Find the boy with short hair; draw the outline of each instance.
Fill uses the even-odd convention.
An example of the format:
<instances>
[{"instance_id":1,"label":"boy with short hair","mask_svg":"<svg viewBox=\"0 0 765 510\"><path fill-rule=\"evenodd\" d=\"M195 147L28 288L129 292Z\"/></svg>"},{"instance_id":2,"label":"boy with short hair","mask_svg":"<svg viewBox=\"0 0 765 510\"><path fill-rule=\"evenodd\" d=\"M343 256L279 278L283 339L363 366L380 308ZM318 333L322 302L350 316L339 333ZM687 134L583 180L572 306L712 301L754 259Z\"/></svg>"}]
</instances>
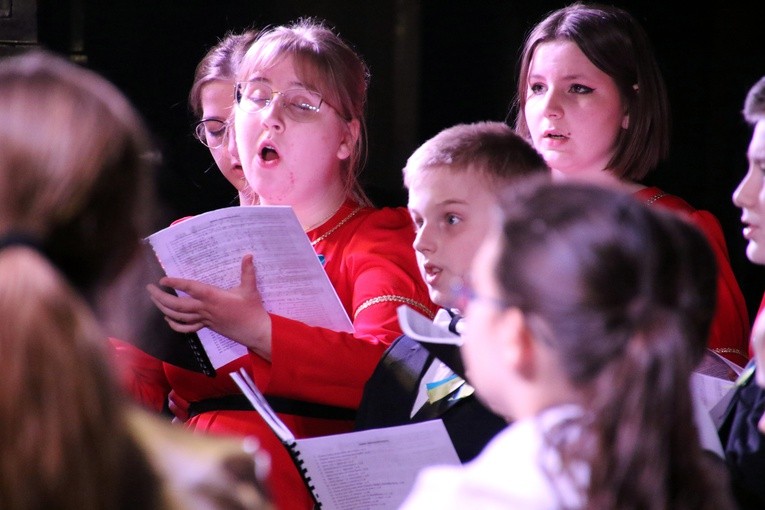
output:
<instances>
[{"instance_id":1,"label":"boy with short hair","mask_svg":"<svg viewBox=\"0 0 765 510\"><path fill-rule=\"evenodd\" d=\"M481 242L497 206L499 191L529 176L549 176L549 167L533 147L502 122L479 122L470 124L459 124L445 129L424 143L410 156L403 171L404 183L409 192L408 207L416 232L414 246L420 271L428 287L431 300L441 307L434 321L456 334L460 331L460 317L464 310L456 294L465 282L473 256ZM388 348L365 388L356 423L357 430L399 425L439 418L443 420L462 463L472 459L497 432L506 426L507 422L484 407L473 394L473 390L465 380L457 345L439 345L439 359L419 342L404 334Z\"/></svg>"}]
</instances>

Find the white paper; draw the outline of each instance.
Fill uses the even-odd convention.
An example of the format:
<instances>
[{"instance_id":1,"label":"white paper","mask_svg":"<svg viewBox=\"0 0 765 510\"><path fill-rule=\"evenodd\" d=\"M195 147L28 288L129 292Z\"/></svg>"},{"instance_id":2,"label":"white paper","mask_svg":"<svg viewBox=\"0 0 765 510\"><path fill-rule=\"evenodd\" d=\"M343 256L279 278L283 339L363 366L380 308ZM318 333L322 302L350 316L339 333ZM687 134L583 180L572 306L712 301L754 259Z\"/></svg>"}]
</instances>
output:
<instances>
[{"instance_id":1,"label":"white paper","mask_svg":"<svg viewBox=\"0 0 765 510\"><path fill-rule=\"evenodd\" d=\"M691 386L695 399L711 412L734 388L736 379L741 373L743 368L716 353L708 348L702 361L692 374Z\"/></svg>"},{"instance_id":2,"label":"white paper","mask_svg":"<svg viewBox=\"0 0 765 510\"><path fill-rule=\"evenodd\" d=\"M238 372L233 372L229 374L230 376L259 413L284 444L291 444L295 442L294 434L290 430L274 411L245 369L240 368Z\"/></svg>"},{"instance_id":3,"label":"white paper","mask_svg":"<svg viewBox=\"0 0 765 510\"><path fill-rule=\"evenodd\" d=\"M462 345L463 341L462 337L437 324L407 305L402 305L397 308L398 319L404 333L411 338L418 341L439 344Z\"/></svg>"},{"instance_id":4,"label":"white paper","mask_svg":"<svg viewBox=\"0 0 765 510\"><path fill-rule=\"evenodd\" d=\"M216 210L192 217L152 234L148 239L166 275L204 282L222 288L233 288L241 283L241 260L245 254L253 254L258 286L265 307L269 312L303 322L307 324L345 332L353 332L353 326L315 252L290 206L236 206ZM247 353L246 347L207 328L203 328L197 333L215 369Z\"/></svg>"},{"instance_id":5,"label":"white paper","mask_svg":"<svg viewBox=\"0 0 765 510\"><path fill-rule=\"evenodd\" d=\"M241 369L239 373L229 374L286 446L292 448L302 464L303 474L323 510L396 510L411 491L417 473L424 467L439 464L460 465L459 458L441 419L398 426L295 440L292 434L272 410L245 370Z\"/></svg>"},{"instance_id":6,"label":"white paper","mask_svg":"<svg viewBox=\"0 0 765 510\"><path fill-rule=\"evenodd\" d=\"M696 398L707 410L711 410L735 385L735 382L710 376L696 372L692 373L691 388Z\"/></svg>"},{"instance_id":7,"label":"white paper","mask_svg":"<svg viewBox=\"0 0 765 510\"><path fill-rule=\"evenodd\" d=\"M367 430L329 436L301 439L297 441L302 460L324 510L393 510L399 507L411 490L417 474L424 467L437 464L452 464L457 466L460 462L441 419L391 427Z\"/></svg>"}]
</instances>

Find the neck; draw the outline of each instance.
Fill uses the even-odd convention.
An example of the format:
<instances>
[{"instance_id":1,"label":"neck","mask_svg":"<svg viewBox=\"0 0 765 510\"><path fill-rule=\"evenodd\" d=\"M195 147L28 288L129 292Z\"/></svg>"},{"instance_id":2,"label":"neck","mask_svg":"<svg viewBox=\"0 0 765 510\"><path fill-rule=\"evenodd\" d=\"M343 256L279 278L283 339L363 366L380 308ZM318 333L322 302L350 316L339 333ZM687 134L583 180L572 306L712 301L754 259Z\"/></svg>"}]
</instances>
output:
<instances>
[{"instance_id":1,"label":"neck","mask_svg":"<svg viewBox=\"0 0 765 510\"><path fill-rule=\"evenodd\" d=\"M628 192L632 193L646 186L627 179L620 179L609 170L599 170L594 172L568 173L553 169L552 174L553 180L558 181L577 181L595 184L601 186Z\"/></svg>"},{"instance_id":2,"label":"neck","mask_svg":"<svg viewBox=\"0 0 765 510\"><path fill-rule=\"evenodd\" d=\"M239 204L242 206L258 205L258 201L257 196L253 194L246 191L240 191L238 194L239 200Z\"/></svg>"},{"instance_id":3,"label":"neck","mask_svg":"<svg viewBox=\"0 0 765 510\"><path fill-rule=\"evenodd\" d=\"M340 193L321 197L321 200L313 204L301 208L293 207L301 225L306 232L315 229L327 221L340 209L346 198L344 194Z\"/></svg>"}]
</instances>

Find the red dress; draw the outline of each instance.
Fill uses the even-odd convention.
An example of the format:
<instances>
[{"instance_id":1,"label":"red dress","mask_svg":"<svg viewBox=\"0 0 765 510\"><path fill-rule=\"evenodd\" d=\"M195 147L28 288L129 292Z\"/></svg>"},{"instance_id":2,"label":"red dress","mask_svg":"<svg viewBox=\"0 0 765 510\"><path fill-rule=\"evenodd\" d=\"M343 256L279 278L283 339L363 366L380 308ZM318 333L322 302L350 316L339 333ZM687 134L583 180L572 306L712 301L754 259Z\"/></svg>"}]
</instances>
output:
<instances>
[{"instance_id":1,"label":"red dress","mask_svg":"<svg viewBox=\"0 0 765 510\"><path fill-rule=\"evenodd\" d=\"M707 211L697 210L681 198L666 193L655 187L647 187L636 192L635 196L646 203L663 207L680 212L703 231L709 241L716 258L718 269L717 289L718 297L716 312L711 327L708 345L714 351L741 366L745 366L749 358L749 345L750 324L745 300L729 261L728 251L722 228L716 217Z\"/></svg>"},{"instance_id":2,"label":"red dress","mask_svg":"<svg viewBox=\"0 0 765 510\"><path fill-rule=\"evenodd\" d=\"M364 385L388 345L402 333L397 320L396 307L407 304L432 318L437 308L429 299L428 291L417 266L413 248L414 231L406 208L371 209L348 201L325 223L307 233L318 255L323 258L325 270L354 324L355 334L340 333L272 315L272 361L268 362L254 354L240 358L219 369L213 378L164 363L132 347L115 341L123 366L131 366L124 379L131 393L145 404L156 410L163 409L170 389L180 398L192 404L241 393L227 374L241 367L249 368L257 385L267 397L278 399L282 404L274 408L297 438L309 437L351 431L353 424L353 413L358 407ZM312 501L287 451L256 411L224 409L204 411L190 418L186 424L195 430L213 433L255 436L272 457L272 469L269 481L274 501L280 510L311 509ZM337 417L329 419L312 416L335 412Z\"/></svg>"}]
</instances>

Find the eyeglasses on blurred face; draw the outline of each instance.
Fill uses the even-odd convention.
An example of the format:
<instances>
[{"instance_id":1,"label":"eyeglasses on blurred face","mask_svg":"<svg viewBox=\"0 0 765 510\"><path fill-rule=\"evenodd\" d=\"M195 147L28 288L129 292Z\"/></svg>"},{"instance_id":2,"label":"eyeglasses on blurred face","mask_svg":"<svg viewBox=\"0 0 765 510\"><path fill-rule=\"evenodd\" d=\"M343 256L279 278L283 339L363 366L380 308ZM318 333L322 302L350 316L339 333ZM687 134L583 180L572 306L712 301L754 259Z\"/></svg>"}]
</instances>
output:
<instances>
[{"instance_id":1,"label":"eyeglasses on blurred face","mask_svg":"<svg viewBox=\"0 0 765 510\"><path fill-rule=\"evenodd\" d=\"M451 306L457 309L464 314L470 302L481 302L489 305L499 310L507 309L511 306L509 302L501 298L477 294L469 283L463 282L452 287L450 291L450 296Z\"/></svg>"}]
</instances>

